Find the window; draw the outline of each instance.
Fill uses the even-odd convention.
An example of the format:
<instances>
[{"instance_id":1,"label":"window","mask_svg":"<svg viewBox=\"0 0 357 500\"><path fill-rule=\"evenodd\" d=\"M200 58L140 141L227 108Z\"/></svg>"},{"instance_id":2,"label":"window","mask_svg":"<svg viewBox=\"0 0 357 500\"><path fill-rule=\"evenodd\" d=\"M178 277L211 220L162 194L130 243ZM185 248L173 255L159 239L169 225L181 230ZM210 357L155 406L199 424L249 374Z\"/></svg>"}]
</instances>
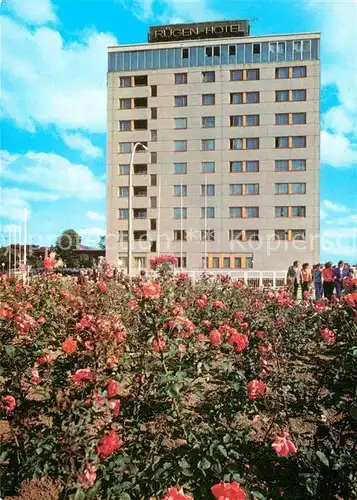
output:
<instances>
[{"instance_id":1,"label":"window","mask_svg":"<svg viewBox=\"0 0 357 500\"><path fill-rule=\"evenodd\" d=\"M157 186L157 175L155 174L151 174L150 177L150 185L153 186Z\"/></svg>"},{"instance_id":2,"label":"window","mask_svg":"<svg viewBox=\"0 0 357 500\"><path fill-rule=\"evenodd\" d=\"M157 140L157 130L151 130L151 140L152 142L156 142Z\"/></svg>"},{"instance_id":3,"label":"window","mask_svg":"<svg viewBox=\"0 0 357 500\"><path fill-rule=\"evenodd\" d=\"M306 194L306 184L304 183L292 183L290 188L291 194Z\"/></svg>"},{"instance_id":4,"label":"window","mask_svg":"<svg viewBox=\"0 0 357 500\"><path fill-rule=\"evenodd\" d=\"M137 197L146 197L147 195L147 187L145 186L136 186L133 188L134 196Z\"/></svg>"},{"instance_id":5,"label":"window","mask_svg":"<svg viewBox=\"0 0 357 500\"><path fill-rule=\"evenodd\" d=\"M201 241L215 241L215 231L211 229L206 229L208 230L201 230Z\"/></svg>"},{"instance_id":6,"label":"window","mask_svg":"<svg viewBox=\"0 0 357 500\"><path fill-rule=\"evenodd\" d=\"M229 210L230 218L242 218L243 212L241 207L230 207Z\"/></svg>"},{"instance_id":7,"label":"window","mask_svg":"<svg viewBox=\"0 0 357 500\"><path fill-rule=\"evenodd\" d=\"M138 75L134 77L134 85L137 86L146 86L148 82L148 78L147 75Z\"/></svg>"},{"instance_id":8,"label":"window","mask_svg":"<svg viewBox=\"0 0 357 500\"><path fill-rule=\"evenodd\" d=\"M236 54L236 46L234 45L230 45L229 48L229 56L235 56Z\"/></svg>"},{"instance_id":9,"label":"window","mask_svg":"<svg viewBox=\"0 0 357 500\"><path fill-rule=\"evenodd\" d=\"M305 148L306 146L306 137L304 136L293 136L292 139L291 147L294 148Z\"/></svg>"},{"instance_id":10,"label":"window","mask_svg":"<svg viewBox=\"0 0 357 500\"><path fill-rule=\"evenodd\" d=\"M215 194L215 185L211 184L203 184L205 185L201 185L201 196L214 196Z\"/></svg>"},{"instance_id":11,"label":"window","mask_svg":"<svg viewBox=\"0 0 357 500\"><path fill-rule=\"evenodd\" d=\"M276 68L275 78L278 79L285 79L289 78L289 68L287 67L279 67L281 68Z\"/></svg>"},{"instance_id":12,"label":"window","mask_svg":"<svg viewBox=\"0 0 357 500\"><path fill-rule=\"evenodd\" d=\"M230 257L224 257L223 260L223 268L230 268Z\"/></svg>"},{"instance_id":13,"label":"window","mask_svg":"<svg viewBox=\"0 0 357 500\"><path fill-rule=\"evenodd\" d=\"M289 234L287 230L275 230L275 240L283 241L287 241L288 239Z\"/></svg>"},{"instance_id":14,"label":"window","mask_svg":"<svg viewBox=\"0 0 357 500\"><path fill-rule=\"evenodd\" d=\"M247 207L245 210L245 216L248 218L258 218L259 216L259 207Z\"/></svg>"},{"instance_id":15,"label":"window","mask_svg":"<svg viewBox=\"0 0 357 500\"><path fill-rule=\"evenodd\" d=\"M215 118L214 116L211 116L207 117L202 117L202 127L205 128L214 128L215 126Z\"/></svg>"},{"instance_id":16,"label":"window","mask_svg":"<svg viewBox=\"0 0 357 500\"><path fill-rule=\"evenodd\" d=\"M174 196L187 196L187 186L185 185L174 185Z\"/></svg>"},{"instance_id":17,"label":"window","mask_svg":"<svg viewBox=\"0 0 357 500\"><path fill-rule=\"evenodd\" d=\"M133 211L134 219L146 219L147 217L147 209L139 208L141 209L134 209Z\"/></svg>"},{"instance_id":18,"label":"window","mask_svg":"<svg viewBox=\"0 0 357 500\"><path fill-rule=\"evenodd\" d=\"M289 123L289 113L281 113L275 115L275 124L278 125L288 125Z\"/></svg>"},{"instance_id":19,"label":"window","mask_svg":"<svg viewBox=\"0 0 357 500\"><path fill-rule=\"evenodd\" d=\"M156 252L157 250L157 243L154 239L153 241L151 241L150 247L150 251L152 252Z\"/></svg>"},{"instance_id":20,"label":"window","mask_svg":"<svg viewBox=\"0 0 357 500\"><path fill-rule=\"evenodd\" d=\"M229 187L229 194L232 195L242 195L243 193L243 185L241 184L230 184Z\"/></svg>"},{"instance_id":21,"label":"window","mask_svg":"<svg viewBox=\"0 0 357 500\"><path fill-rule=\"evenodd\" d=\"M306 124L306 113L292 113L292 124Z\"/></svg>"},{"instance_id":22,"label":"window","mask_svg":"<svg viewBox=\"0 0 357 500\"><path fill-rule=\"evenodd\" d=\"M119 253L118 258L118 266L122 268L127 268L128 266L128 261L127 257L123 256L122 257Z\"/></svg>"},{"instance_id":23,"label":"window","mask_svg":"<svg viewBox=\"0 0 357 500\"><path fill-rule=\"evenodd\" d=\"M235 229L233 230L229 230L229 240L242 241L244 240L244 234L242 230Z\"/></svg>"},{"instance_id":24,"label":"window","mask_svg":"<svg viewBox=\"0 0 357 500\"><path fill-rule=\"evenodd\" d=\"M187 73L177 73L174 75L175 79L175 84L187 84Z\"/></svg>"},{"instance_id":25,"label":"window","mask_svg":"<svg viewBox=\"0 0 357 500\"><path fill-rule=\"evenodd\" d=\"M146 266L146 257L144 256L134 256L134 268L145 268Z\"/></svg>"},{"instance_id":26,"label":"window","mask_svg":"<svg viewBox=\"0 0 357 500\"><path fill-rule=\"evenodd\" d=\"M291 170L294 171L305 171L306 169L306 160L302 159L294 159L296 160L291 160Z\"/></svg>"},{"instance_id":27,"label":"window","mask_svg":"<svg viewBox=\"0 0 357 500\"><path fill-rule=\"evenodd\" d=\"M128 131L132 130L131 129L131 121L129 120L123 120L119 122L120 127L119 127L121 132Z\"/></svg>"},{"instance_id":28,"label":"window","mask_svg":"<svg viewBox=\"0 0 357 500\"><path fill-rule=\"evenodd\" d=\"M184 208L176 207L173 209L174 213L174 218L177 219L186 219L187 217L187 208Z\"/></svg>"},{"instance_id":29,"label":"window","mask_svg":"<svg viewBox=\"0 0 357 500\"><path fill-rule=\"evenodd\" d=\"M276 183L275 186L275 194L289 194L289 184L287 183Z\"/></svg>"},{"instance_id":30,"label":"window","mask_svg":"<svg viewBox=\"0 0 357 500\"><path fill-rule=\"evenodd\" d=\"M147 103L148 99L145 97L136 97L138 98L134 98L134 108L147 108Z\"/></svg>"},{"instance_id":31,"label":"window","mask_svg":"<svg viewBox=\"0 0 357 500\"><path fill-rule=\"evenodd\" d=\"M258 195L259 193L259 184L246 184L245 187L245 194L248 195Z\"/></svg>"},{"instance_id":32,"label":"window","mask_svg":"<svg viewBox=\"0 0 357 500\"><path fill-rule=\"evenodd\" d=\"M306 101L306 90L302 90L298 89L300 90L293 90L292 93L292 101Z\"/></svg>"},{"instance_id":33,"label":"window","mask_svg":"<svg viewBox=\"0 0 357 500\"><path fill-rule=\"evenodd\" d=\"M282 90L280 91L276 91L276 102L288 102L289 100L289 91L287 90Z\"/></svg>"},{"instance_id":34,"label":"window","mask_svg":"<svg viewBox=\"0 0 357 500\"><path fill-rule=\"evenodd\" d=\"M119 209L119 219L127 219L128 217L128 209Z\"/></svg>"},{"instance_id":35,"label":"window","mask_svg":"<svg viewBox=\"0 0 357 500\"><path fill-rule=\"evenodd\" d=\"M212 267L214 268L218 268L220 267L219 258L220 257L213 257L212 260Z\"/></svg>"},{"instance_id":36,"label":"window","mask_svg":"<svg viewBox=\"0 0 357 500\"><path fill-rule=\"evenodd\" d=\"M245 233L245 240L248 241L259 241L259 230L246 230Z\"/></svg>"},{"instance_id":37,"label":"window","mask_svg":"<svg viewBox=\"0 0 357 500\"><path fill-rule=\"evenodd\" d=\"M248 150L255 149L259 149L259 138L247 138L246 141L246 149L250 149Z\"/></svg>"},{"instance_id":38,"label":"window","mask_svg":"<svg viewBox=\"0 0 357 500\"><path fill-rule=\"evenodd\" d=\"M208 57L212 57L212 47L206 47L205 52L206 52L206 56Z\"/></svg>"},{"instance_id":39,"label":"window","mask_svg":"<svg viewBox=\"0 0 357 500\"><path fill-rule=\"evenodd\" d=\"M119 165L119 175L129 175L129 170L130 168L128 164L123 164L125 165Z\"/></svg>"},{"instance_id":40,"label":"window","mask_svg":"<svg viewBox=\"0 0 357 500\"><path fill-rule=\"evenodd\" d=\"M246 80L251 80L249 81L255 80L259 80L260 78L260 74L259 69L250 69L246 70Z\"/></svg>"},{"instance_id":41,"label":"window","mask_svg":"<svg viewBox=\"0 0 357 500\"><path fill-rule=\"evenodd\" d=\"M186 129L187 127L187 118L176 118L174 119L175 129Z\"/></svg>"},{"instance_id":42,"label":"window","mask_svg":"<svg viewBox=\"0 0 357 500\"><path fill-rule=\"evenodd\" d=\"M145 164L135 164L133 168L134 172L134 175L147 175L147 165Z\"/></svg>"},{"instance_id":43,"label":"window","mask_svg":"<svg viewBox=\"0 0 357 500\"><path fill-rule=\"evenodd\" d=\"M122 153L130 153L131 151L131 143L129 142L125 143L119 143L119 152Z\"/></svg>"},{"instance_id":44,"label":"window","mask_svg":"<svg viewBox=\"0 0 357 500\"><path fill-rule=\"evenodd\" d=\"M150 155L150 163L153 164L157 164L157 152L151 152Z\"/></svg>"},{"instance_id":45,"label":"window","mask_svg":"<svg viewBox=\"0 0 357 500\"><path fill-rule=\"evenodd\" d=\"M175 230L173 231L174 235L174 241L187 241L187 230Z\"/></svg>"},{"instance_id":46,"label":"window","mask_svg":"<svg viewBox=\"0 0 357 500\"><path fill-rule=\"evenodd\" d=\"M292 67L292 78L299 78L306 77L306 66L294 66L296 67Z\"/></svg>"},{"instance_id":47,"label":"window","mask_svg":"<svg viewBox=\"0 0 357 500\"><path fill-rule=\"evenodd\" d=\"M151 88L151 97L157 97L157 85L152 85Z\"/></svg>"},{"instance_id":48,"label":"window","mask_svg":"<svg viewBox=\"0 0 357 500\"><path fill-rule=\"evenodd\" d=\"M157 119L157 108L151 108L151 119Z\"/></svg>"},{"instance_id":49,"label":"window","mask_svg":"<svg viewBox=\"0 0 357 500\"><path fill-rule=\"evenodd\" d=\"M177 140L179 141L174 141L174 151L177 152L182 152L187 151L187 141L185 140Z\"/></svg>"},{"instance_id":50,"label":"window","mask_svg":"<svg viewBox=\"0 0 357 500\"><path fill-rule=\"evenodd\" d=\"M175 96L174 99L174 106L177 107L183 107L187 106L187 96Z\"/></svg>"},{"instance_id":51,"label":"window","mask_svg":"<svg viewBox=\"0 0 357 500\"><path fill-rule=\"evenodd\" d=\"M174 163L174 173L177 174L186 174L187 172L187 163Z\"/></svg>"},{"instance_id":52,"label":"window","mask_svg":"<svg viewBox=\"0 0 357 500\"><path fill-rule=\"evenodd\" d=\"M259 92L247 92L246 95L246 103L259 103Z\"/></svg>"},{"instance_id":53,"label":"window","mask_svg":"<svg viewBox=\"0 0 357 500\"><path fill-rule=\"evenodd\" d=\"M259 161L247 161L246 164L246 172L251 172L249 173L255 172L259 172Z\"/></svg>"},{"instance_id":54,"label":"window","mask_svg":"<svg viewBox=\"0 0 357 500\"><path fill-rule=\"evenodd\" d=\"M243 162L241 161L232 161L234 162L230 162L230 172L233 173L239 173L243 172Z\"/></svg>"},{"instance_id":55,"label":"window","mask_svg":"<svg viewBox=\"0 0 357 500\"><path fill-rule=\"evenodd\" d=\"M131 99L129 98L123 98L125 99L120 99L120 109L131 109Z\"/></svg>"},{"instance_id":56,"label":"window","mask_svg":"<svg viewBox=\"0 0 357 500\"><path fill-rule=\"evenodd\" d=\"M118 231L118 241L123 242L129 241L128 240L128 231L126 230L122 230Z\"/></svg>"},{"instance_id":57,"label":"window","mask_svg":"<svg viewBox=\"0 0 357 500\"><path fill-rule=\"evenodd\" d=\"M202 173L214 173L215 171L215 162L202 162L201 167L202 165Z\"/></svg>"},{"instance_id":58,"label":"window","mask_svg":"<svg viewBox=\"0 0 357 500\"><path fill-rule=\"evenodd\" d=\"M291 209L291 217L306 217L306 207L304 206L292 206Z\"/></svg>"},{"instance_id":59,"label":"window","mask_svg":"<svg viewBox=\"0 0 357 500\"><path fill-rule=\"evenodd\" d=\"M202 81L205 83L215 82L215 72L213 71L205 71L203 72L202 73Z\"/></svg>"},{"instance_id":60,"label":"window","mask_svg":"<svg viewBox=\"0 0 357 500\"><path fill-rule=\"evenodd\" d=\"M133 233L133 237L134 241L147 241L147 231L143 230L134 230Z\"/></svg>"},{"instance_id":61,"label":"window","mask_svg":"<svg viewBox=\"0 0 357 500\"><path fill-rule=\"evenodd\" d=\"M275 147L278 148L288 148L289 146L289 137L276 137L275 140Z\"/></svg>"},{"instance_id":62,"label":"window","mask_svg":"<svg viewBox=\"0 0 357 500\"><path fill-rule=\"evenodd\" d=\"M215 94L203 94L202 97L202 105L214 105L215 103Z\"/></svg>"},{"instance_id":63,"label":"window","mask_svg":"<svg viewBox=\"0 0 357 500\"><path fill-rule=\"evenodd\" d=\"M289 169L289 161L287 160L275 160L275 171L281 172L288 171Z\"/></svg>"},{"instance_id":64,"label":"window","mask_svg":"<svg viewBox=\"0 0 357 500\"><path fill-rule=\"evenodd\" d=\"M276 206L275 209L275 217L288 217L288 207L286 206Z\"/></svg>"},{"instance_id":65,"label":"window","mask_svg":"<svg viewBox=\"0 0 357 500\"><path fill-rule=\"evenodd\" d=\"M203 139L201 142L201 149L204 151L210 151L215 150L215 140L213 139Z\"/></svg>"},{"instance_id":66,"label":"window","mask_svg":"<svg viewBox=\"0 0 357 500\"><path fill-rule=\"evenodd\" d=\"M306 234L305 230L304 230L298 229L300 230L292 230L291 233L291 239L294 240L305 240L306 238Z\"/></svg>"},{"instance_id":67,"label":"window","mask_svg":"<svg viewBox=\"0 0 357 500\"><path fill-rule=\"evenodd\" d=\"M220 48L221 47L217 46L215 48L214 46L213 53L215 57L220 56Z\"/></svg>"},{"instance_id":68,"label":"window","mask_svg":"<svg viewBox=\"0 0 357 500\"><path fill-rule=\"evenodd\" d=\"M236 115L234 116L230 116L230 125L231 127L236 126L243 126L243 115Z\"/></svg>"},{"instance_id":69,"label":"window","mask_svg":"<svg viewBox=\"0 0 357 500\"><path fill-rule=\"evenodd\" d=\"M147 126L148 123L147 120L135 120L134 123L134 130L147 130L148 127Z\"/></svg>"},{"instance_id":70,"label":"window","mask_svg":"<svg viewBox=\"0 0 357 500\"><path fill-rule=\"evenodd\" d=\"M182 257L180 256L176 256L178 262L177 267L182 268L186 268L187 266L187 258L186 256Z\"/></svg>"},{"instance_id":71,"label":"window","mask_svg":"<svg viewBox=\"0 0 357 500\"><path fill-rule=\"evenodd\" d=\"M239 138L235 139L230 139L230 149L233 150L239 150L243 149L243 139Z\"/></svg>"},{"instance_id":72,"label":"window","mask_svg":"<svg viewBox=\"0 0 357 500\"><path fill-rule=\"evenodd\" d=\"M156 230L157 226L157 222L156 219L150 219L150 230Z\"/></svg>"},{"instance_id":73,"label":"window","mask_svg":"<svg viewBox=\"0 0 357 500\"><path fill-rule=\"evenodd\" d=\"M184 59L188 59L189 57L189 49L187 48L183 48L182 51L182 58Z\"/></svg>"},{"instance_id":74,"label":"window","mask_svg":"<svg viewBox=\"0 0 357 500\"><path fill-rule=\"evenodd\" d=\"M130 76L126 76L124 77L120 77L120 87L131 87L131 78Z\"/></svg>"},{"instance_id":75,"label":"window","mask_svg":"<svg viewBox=\"0 0 357 500\"><path fill-rule=\"evenodd\" d=\"M237 93L231 93L230 96L230 103L233 104L242 104L243 102L243 93L241 92Z\"/></svg>"},{"instance_id":76,"label":"window","mask_svg":"<svg viewBox=\"0 0 357 500\"><path fill-rule=\"evenodd\" d=\"M237 268L242 268L242 258L240 257L235 257L234 260L234 267Z\"/></svg>"},{"instance_id":77,"label":"window","mask_svg":"<svg viewBox=\"0 0 357 500\"><path fill-rule=\"evenodd\" d=\"M201 218L215 218L215 208L213 207L202 207L201 210Z\"/></svg>"},{"instance_id":78,"label":"window","mask_svg":"<svg viewBox=\"0 0 357 500\"><path fill-rule=\"evenodd\" d=\"M246 118L246 122L245 125L248 126L259 126L259 115L246 115L245 120Z\"/></svg>"},{"instance_id":79,"label":"window","mask_svg":"<svg viewBox=\"0 0 357 500\"><path fill-rule=\"evenodd\" d=\"M232 70L230 73L230 80L233 81L243 81L243 70Z\"/></svg>"},{"instance_id":80,"label":"window","mask_svg":"<svg viewBox=\"0 0 357 500\"><path fill-rule=\"evenodd\" d=\"M119 197L128 197L129 189L127 186L123 186L119 187Z\"/></svg>"}]
</instances>

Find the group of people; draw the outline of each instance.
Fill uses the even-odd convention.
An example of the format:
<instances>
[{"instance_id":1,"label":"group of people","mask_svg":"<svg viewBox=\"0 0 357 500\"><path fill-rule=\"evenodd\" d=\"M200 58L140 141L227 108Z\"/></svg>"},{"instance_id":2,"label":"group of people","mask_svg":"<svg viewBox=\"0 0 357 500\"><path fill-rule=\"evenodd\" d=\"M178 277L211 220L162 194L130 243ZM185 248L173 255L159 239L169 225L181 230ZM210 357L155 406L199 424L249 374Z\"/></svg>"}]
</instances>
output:
<instances>
[{"instance_id":1,"label":"group of people","mask_svg":"<svg viewBox=\"0 0 357 500\"><path fill-rule=\"evenodd\" d=\"M345 279L353 277L356 270L352 268L349 264L339 261L336 267L332 262L326 262L325 265L319 264L314 265L311 269L308 263L300 265L299 261L295 261L289 268L287 274L287 282L294 299L297 299L298 290L301 285L302 295L310 290L312 284L315 291L315 298L320 299L324 297L330 300L335 293L337 298L341 298L343 291Z\"/></svg>"}]
</instances>

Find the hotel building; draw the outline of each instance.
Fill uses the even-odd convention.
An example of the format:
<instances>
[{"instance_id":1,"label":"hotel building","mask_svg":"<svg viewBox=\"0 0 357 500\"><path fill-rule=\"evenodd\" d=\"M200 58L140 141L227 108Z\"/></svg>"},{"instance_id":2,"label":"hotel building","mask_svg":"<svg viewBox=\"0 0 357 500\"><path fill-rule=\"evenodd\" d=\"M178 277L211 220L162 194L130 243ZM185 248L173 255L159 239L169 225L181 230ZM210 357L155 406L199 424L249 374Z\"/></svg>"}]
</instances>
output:
<instances>
[{"instance_id":1,"label":"hotel building","mask_svg":"<svg viewBox=\"0 0 357 500\"><path fill-rule=\"evenodd\" d=\"M263 36L251 36L248 21L227 21L219 23L204 23L150 28L149 43L109 47L108 62L107 245L106 252L108 260L124 268L128 265L128 239L132 238L130 252L133 271L148 267L150 258L159 254L175 254L183 270L231 270L235 269L284 270L295 260L316 263L319 258L319 109L320 87L319 33L305 33ZM132 165L130 169L133 148L137 144ZM129 193L129 171L133 187ZM129 225L129 195L131 200Z\"/></svg>"}]
</instances>

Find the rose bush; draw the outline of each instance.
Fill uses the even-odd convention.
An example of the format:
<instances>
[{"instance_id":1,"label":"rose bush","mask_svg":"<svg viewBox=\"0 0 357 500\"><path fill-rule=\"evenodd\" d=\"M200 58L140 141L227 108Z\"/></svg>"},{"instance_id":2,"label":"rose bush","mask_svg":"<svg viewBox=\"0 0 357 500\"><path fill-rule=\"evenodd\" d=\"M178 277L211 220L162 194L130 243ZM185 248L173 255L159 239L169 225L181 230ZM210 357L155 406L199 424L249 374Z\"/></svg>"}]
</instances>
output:
<instances>
[{"instance_id":1,"label":"rose bush","mask_svg":"<svg viewBox=\"0 0 357 500\"><path fill-rule=\"evenodd\" d=\"M232 282L226 277L213 278L206 276L194 283L185 275L174 276L162 274L156 280L142 281L120 276L116 280L108 265L100 287L95 283L78 284L49 272L32 279L29 284L3 279L0 285L0 422L7 423L11 430L1 440L1 497L17 494L21 484L32 478L53 478L60 480L63 498L132 499L265 499L277 498L300 499L357 498L357 462L356 441L357 419L357 304L353 294L333 303L315 302L308 298L295 305L284 292L256 290Z\"/></svg>"}]
</instances>

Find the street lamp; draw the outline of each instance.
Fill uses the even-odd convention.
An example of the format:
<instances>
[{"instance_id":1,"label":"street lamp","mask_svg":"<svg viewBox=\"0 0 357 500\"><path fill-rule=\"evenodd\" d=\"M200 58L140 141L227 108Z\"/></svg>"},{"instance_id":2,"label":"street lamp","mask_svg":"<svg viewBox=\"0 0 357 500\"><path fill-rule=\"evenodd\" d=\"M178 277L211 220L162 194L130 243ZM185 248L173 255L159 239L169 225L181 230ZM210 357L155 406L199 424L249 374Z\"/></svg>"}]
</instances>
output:
<instances>
[{"instance_id":1,"label":"street lamp","mask_svg":"<svg viewBox=\"0 0 357 500\"><path fill-rule=\"evenodd\" d=\"M128 257L127 255L128 261L128 274L130 277L132 268L131 262L132 254L132 178L134 158L135 153L138 146L141 146L144 150L148 151L148 147L138 141L134 145L131 155L131 158L129 168L129 176L128 199Z\"/></svg>"}]
</instances>

